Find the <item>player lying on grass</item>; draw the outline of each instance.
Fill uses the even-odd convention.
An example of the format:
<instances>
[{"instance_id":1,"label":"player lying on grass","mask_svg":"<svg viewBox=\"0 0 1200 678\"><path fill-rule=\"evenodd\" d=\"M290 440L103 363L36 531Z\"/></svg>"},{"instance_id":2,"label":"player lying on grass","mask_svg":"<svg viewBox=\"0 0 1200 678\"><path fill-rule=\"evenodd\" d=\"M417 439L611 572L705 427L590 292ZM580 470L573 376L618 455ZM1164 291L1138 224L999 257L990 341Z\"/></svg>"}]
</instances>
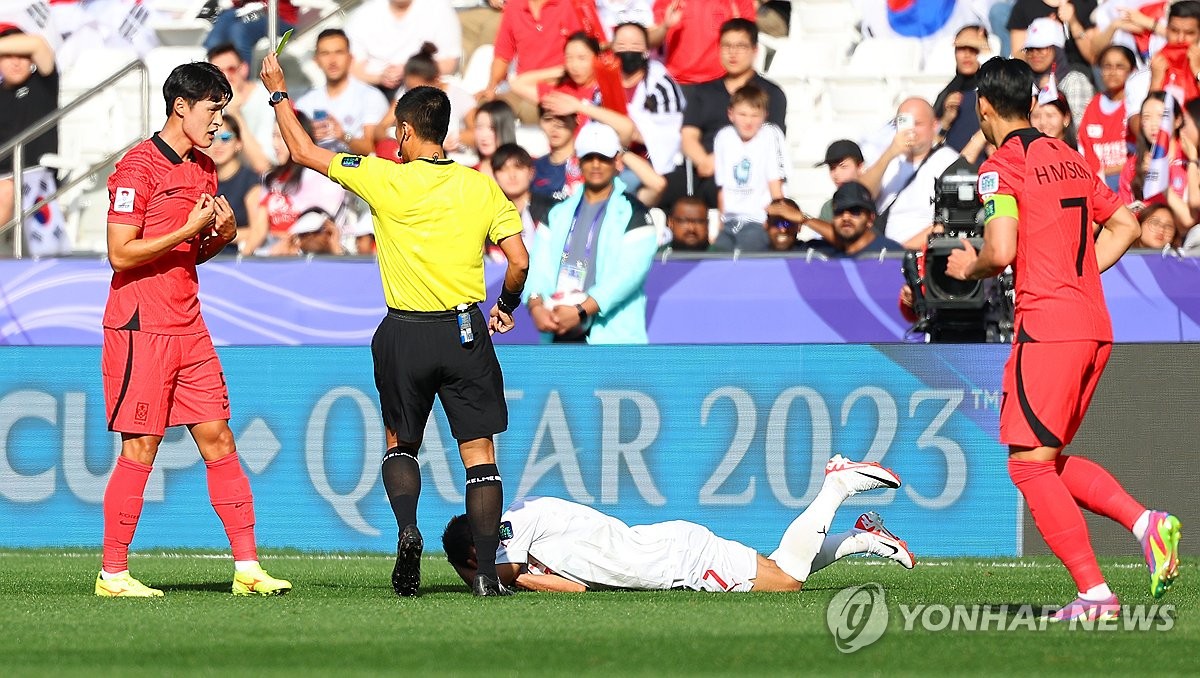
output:
<instances>
[{"instance_id":1,"label":"player lying on grass","mask_svg":"<svg viewBox=\"0 0 1200 678\"><path fill-rule=\"evenodd\" d=\"M777 549L767 558L740 543L720 538L703 526L681 520L633 527L584 505L549 497L528 497L512 504L502 518L496 570L503 585L535 591L581 592L596 589L737 591L797 591L812 573L849 554L866 553L892 559L911 569L916 559L904 543L883 527L882 519L873 512L861 515L853 529L833 536L827 533L835 512L847 498L862 491L900 487L900 477L876 463L853 462L837 455L827 463L823 485L813 502L786 530ZM443 547L451 564L469 586L475 575L475 549L465 515L451 519L443 535Z\"/></svg>"}]
</instances>

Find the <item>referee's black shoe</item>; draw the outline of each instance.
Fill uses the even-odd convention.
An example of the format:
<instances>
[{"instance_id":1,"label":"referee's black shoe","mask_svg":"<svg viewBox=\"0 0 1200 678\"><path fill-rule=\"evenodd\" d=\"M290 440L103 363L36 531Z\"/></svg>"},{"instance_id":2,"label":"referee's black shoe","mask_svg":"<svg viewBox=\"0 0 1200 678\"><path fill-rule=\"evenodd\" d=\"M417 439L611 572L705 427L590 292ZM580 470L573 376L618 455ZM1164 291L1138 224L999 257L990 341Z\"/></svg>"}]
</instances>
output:
<instances>
[{"instance_id":1,"label":"referee's black shoe","mask_svg":"<svg viewBox=\"0 0 1200 678\"><path fill-rule=\"evenodd\" d=\"M513 595L513 591L503 585L498 579L482 574L477 574L473 580L472 591L474 595L482 597L487 596L509 596Z\"/></svg>"},{"instance_id":2,"label":"referee's black shoe","mask_svg":"<svg viewBox=\"0 0 1200 678\"><path fill-rule=\"evenodd\" d=\"M420 561L423 549L423 539L419 530L416 525L408 525L401 532L398 539L397 556L392 575L392 586L397 595L403 597L409 597L417 595L420 585Z\"/></svg>"}]
</instances>

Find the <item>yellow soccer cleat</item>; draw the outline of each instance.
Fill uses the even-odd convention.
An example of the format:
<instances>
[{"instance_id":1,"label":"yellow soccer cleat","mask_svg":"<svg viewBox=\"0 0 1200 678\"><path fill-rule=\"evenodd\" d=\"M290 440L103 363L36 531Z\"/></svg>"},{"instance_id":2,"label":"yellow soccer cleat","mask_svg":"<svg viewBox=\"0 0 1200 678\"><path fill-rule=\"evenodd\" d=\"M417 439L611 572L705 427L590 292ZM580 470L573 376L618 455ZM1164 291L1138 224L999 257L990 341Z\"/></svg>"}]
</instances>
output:
<instances>
[{"instance_id":1,"label":"yellow soccer cleat","mask_svg":"<svg viewBox=\"0 0 1200 678\"><path fill-rule=\"evenodd\" d=\"M108 579L104 579L98 574L95 584L94 592L96 596L105 597L137 597L144 598L165 596L163 591L148 587L133 577L126 571L115 577Z\"/></svg>"},{"instance_id":2,"label":"yellow soccer cleat","mask_svg":"<svg viewBox=\"0 0 1200 678\"><path fill-rule=\"evenodd\" d=\"M250 571L236 572L232 586L232 594L237 595L284 595L292 589L292 585L289 581L274 578L259 566L255 565Z\"/></svg>"}]
</instances>

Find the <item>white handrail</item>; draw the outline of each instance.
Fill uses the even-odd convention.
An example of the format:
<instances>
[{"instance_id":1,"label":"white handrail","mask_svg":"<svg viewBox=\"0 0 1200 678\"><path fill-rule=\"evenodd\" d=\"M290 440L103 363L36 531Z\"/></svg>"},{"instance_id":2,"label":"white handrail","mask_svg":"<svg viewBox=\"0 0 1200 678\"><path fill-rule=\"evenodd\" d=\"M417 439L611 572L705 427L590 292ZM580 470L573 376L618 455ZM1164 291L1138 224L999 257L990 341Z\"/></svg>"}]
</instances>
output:
<instances>
[{"instance_id":1,"label":"white handrail","mask_svg":"<svg viewBox=\"0 0 1200 678\"><path fill-rule=\"evenodd\" d=\"M13 228L14 232L14 257L20 259L23 255L23 226L26 219L79 182L81 178L89 175L113 160L111 156L100 163L95 164L66 185L58 188L53 194L37 202L27 210L22 209L24 197L23 172L25 168L24 146L30 141L56 125L62 118L76 110L85 103L113 86L131 72L136 71L140 74L141 103L140 110L142 138L149 137L149 113L150 87L148 70L142 61L133 61L123 67L103 81L77 98L68 105L49 114L4 145L0 147L0 160L11 154L13 158L13 178L14 182L13 203L14 217L0 226L0 235Z\"/></svg>"}]
</instances>

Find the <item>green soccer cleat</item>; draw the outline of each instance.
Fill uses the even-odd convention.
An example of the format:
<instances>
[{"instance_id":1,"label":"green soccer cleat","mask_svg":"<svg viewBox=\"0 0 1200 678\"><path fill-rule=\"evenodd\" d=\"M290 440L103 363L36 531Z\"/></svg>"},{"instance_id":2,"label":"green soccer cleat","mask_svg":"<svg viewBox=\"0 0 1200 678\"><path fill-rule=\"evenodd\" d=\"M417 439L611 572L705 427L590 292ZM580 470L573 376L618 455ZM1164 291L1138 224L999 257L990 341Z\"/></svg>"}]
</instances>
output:
<instances>
[{"instance_id":1,"label":"green soccer cleat","mask_svg":"<svg viewBox=\"0 0 1200 678\"><path fill-rule=\"evenodd\" d=\"M128 570L116 576L105 580L98 574L95 584L94 590L95 596L106 597L133 597L144 598L165 596L163 591L148 587L130 575Z\"/></svg>"},{"instance_id":2,"label":"green soccer cleat","mask_svg":"<svg viewBox=\"0 0 1200 678\"><path fill-rule=\"evenodd\" d=\"M284 595L292 589L292 585L289 581L275 578L270 575L256 564L252 569L240 572L235 572L232 588L233 595Z\"/></svg>"},{"instance_id":3,"label":"green soccer cleat","mask_svg":"<svg viewBox=\"0 0 1200 678\"><path fill-rule=\"evenodd\" d=\"M1161 598L1172 585L1178 573L1178 546L1181 534L1181 524L1177 517L1165 512L1153 511L1150 515L1148 527L1142 541L1143 552L1150 572L1150 589L1154 598Z\"/></svg>"}]
</instances>

